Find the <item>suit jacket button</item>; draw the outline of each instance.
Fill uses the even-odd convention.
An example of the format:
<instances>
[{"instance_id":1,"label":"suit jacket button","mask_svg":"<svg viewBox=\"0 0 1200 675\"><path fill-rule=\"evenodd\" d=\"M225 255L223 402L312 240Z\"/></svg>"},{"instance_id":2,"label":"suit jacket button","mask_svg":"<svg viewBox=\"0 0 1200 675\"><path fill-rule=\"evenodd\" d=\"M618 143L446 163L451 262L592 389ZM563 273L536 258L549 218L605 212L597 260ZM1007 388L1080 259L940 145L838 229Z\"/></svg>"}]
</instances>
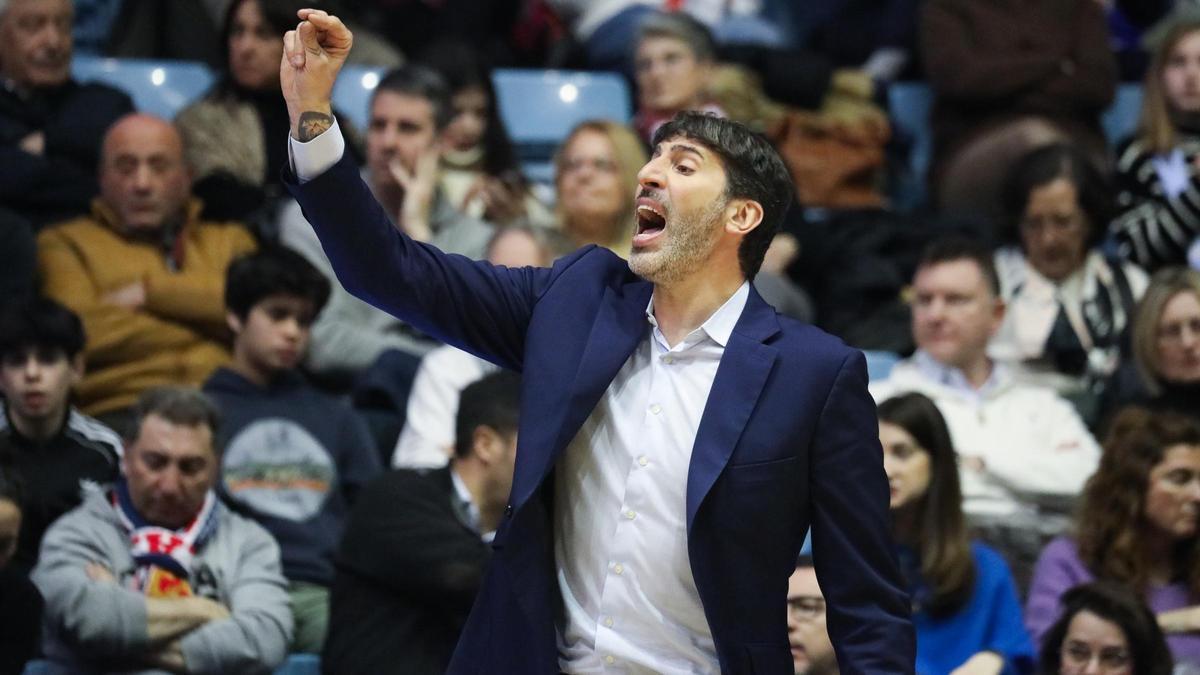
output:
<instances>
[{"instance_id":1,"label":"suit jacket button","mask_svg":"<svg viewBox=\"0 0 1200 675\"><path fill-rule=\"evenodd\" d=\"M511 504L505 506L504 515L511 518L511 517L513 513L513 508Z\"/></svg>"}]
</instances>

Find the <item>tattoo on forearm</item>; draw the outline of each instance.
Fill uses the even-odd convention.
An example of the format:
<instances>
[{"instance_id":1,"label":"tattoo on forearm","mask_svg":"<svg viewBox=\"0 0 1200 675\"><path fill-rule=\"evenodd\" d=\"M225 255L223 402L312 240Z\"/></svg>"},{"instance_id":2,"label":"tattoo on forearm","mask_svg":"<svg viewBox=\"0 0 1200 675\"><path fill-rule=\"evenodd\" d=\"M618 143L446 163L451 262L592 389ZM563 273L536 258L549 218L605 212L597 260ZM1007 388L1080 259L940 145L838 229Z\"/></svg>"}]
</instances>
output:
<instances>
[{"instance_id":1,"label":"tattoo on forearm","mask_svg":"<svg viewBox=\"0 0 1200 675\"><path fill-rule=\"evenodd\" d=\"M330 128L333 122L333 117L328 114L312 111L308 111L301 113L298 123L298 140L302 142L308 142Z\"/></svg>"}]
</instances>

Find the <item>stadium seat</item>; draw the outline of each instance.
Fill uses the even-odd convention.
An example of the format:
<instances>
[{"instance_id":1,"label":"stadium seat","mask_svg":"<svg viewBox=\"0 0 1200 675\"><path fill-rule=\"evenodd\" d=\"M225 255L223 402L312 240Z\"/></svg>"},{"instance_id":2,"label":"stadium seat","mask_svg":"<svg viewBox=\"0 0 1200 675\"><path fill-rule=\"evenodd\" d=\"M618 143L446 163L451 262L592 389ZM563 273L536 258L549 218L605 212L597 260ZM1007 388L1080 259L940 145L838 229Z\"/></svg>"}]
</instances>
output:
<instances>
[{"instance_id":1,"label":"stadium seat","mask_svg":"<svg viewBox=\"0 0 1200 675\"><path fill-rule=\"evenodd\" d=\"M333 104L339 113L345 117L362 133L366 130L369 112L368 107L373 92L386 69L375 67L347 64L339 74L333 90Z\"/></svg>"},{"instance_id":2,"label":"stadium seat","mask_svg":"<svg viewBox=\"0 0 1200 675\"><path fill-rule=\"evenodd\" d=\"M278 668L274 671L274 675L320 675L320 660L318 656L314 654L298 653L289 655L286 661Z\"/></svg>"},{"instance_id":3,"label":"stadium seat","mask_svg":"<svg viewBox=\"0 0 1200 675\"><path fill-rule=\"evenodd\" d=\"M898 82L888 88L888 104L895 146L900 155L891 179L891 196L896 206L902 210L908 210L924 203L926 179L932 159L932 133L928 125L933 103L933 94L924 82Z\"/></svg>"},{"instance_id":4,"label":"stadium seat","mask_svg":"<svg viewBox=\"0 0 1200 675\"><path fill-rule=\"evenodd\" d=\"M613 73L503 69L492 72L500 114L513 140L527 176L535 182L550 183L553 177L552 157L556 148L576 124L587 119L608 119L627 124L631 118L631 99L628 86L622 77Z\"/></svg>"},{"instance_id":5,"label":"stadium seat","mask_svg":"<svg viewBox=\"0 0 1200 675\"><path fill-rule=\"evenodd\" d=\"M206 92L216 80L215 75L205 64L197 62L157 60L120 59L80 56L74 56L71 68L73 77L80 82L96 81L116 87L128 93L139 111L150 113L171 120L182 108Z\"/></svg>"},{"instance_id":6,"label":"stadium seat","mask_svg":"<svg viewBox=\"0 0 1200 675\"><path fill-rule=\"evenodd\" d=\"M1140 114L1142 102L1142 86L1135 83L1125 83L1118 87L1113 104L1104 113L1101 120L1105 135L1111 147L1115 147L1129 137L1135 132Z\"/></svg>"},{"instance_id":7,"label":"stadium seat","mask_svg":"<svg viewBox=\"0 0 1200 675\"><path fill-rule=\"evenodd\" d=\"M893 368L900 360L900 356L892 352L871 350L864 350L863 353L866 359L869 381L873 382L882 380L887 378Z\"/></svg>"}]
</instances>

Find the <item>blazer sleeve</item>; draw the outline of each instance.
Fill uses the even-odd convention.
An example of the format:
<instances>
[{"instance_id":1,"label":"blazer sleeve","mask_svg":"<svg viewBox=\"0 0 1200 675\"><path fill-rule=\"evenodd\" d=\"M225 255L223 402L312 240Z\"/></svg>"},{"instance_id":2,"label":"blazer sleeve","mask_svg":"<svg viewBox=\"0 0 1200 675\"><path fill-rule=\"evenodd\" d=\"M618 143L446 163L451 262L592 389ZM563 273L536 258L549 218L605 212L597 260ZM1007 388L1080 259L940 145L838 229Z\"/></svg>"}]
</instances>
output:
<instances>
[{"instance_id":1,"label":"blazer sleeve","mask_svg":"<svg viewBox=\"0 0 1200 675\"><path fill-rule=\"evenodd\" d=\"M843 673L913 673L915 654L915 635L911 620L911 604L902 583L890 534L889 490L884 472L874 404L868 392L865 358L856 350L842 362L819 419L814 448L810 456L813 552L816 571L828 608L828 631Z\"/></svg>"},{"instance_id":2,"label":"blazer sleeve","mask_svg":"<svg viewBox=\"0 0 1200 675\"><path fill-rule=\"evenodd\" d=\"M355 296L444 341L510 369L522 371L525 335L535 302L551 280L552 271L538 268L511 269L444 253L430 245L415 242L395 229L359 175L347 152L337 164L314 179L302 184L287 170L283 180L300 204L305 217L312 225L342 285Z\"/></svg>"}]
</instances>

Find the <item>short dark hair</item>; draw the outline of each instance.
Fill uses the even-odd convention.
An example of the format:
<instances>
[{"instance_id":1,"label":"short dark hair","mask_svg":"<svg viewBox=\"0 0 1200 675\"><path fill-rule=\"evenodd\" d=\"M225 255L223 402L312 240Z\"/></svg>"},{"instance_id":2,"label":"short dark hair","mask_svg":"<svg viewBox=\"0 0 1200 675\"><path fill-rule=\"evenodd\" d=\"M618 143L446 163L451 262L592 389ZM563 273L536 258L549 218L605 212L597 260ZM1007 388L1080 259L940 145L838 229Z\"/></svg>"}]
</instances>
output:
<instances>
[{"instance_id":1,"label":"short dark hair","mask_svg":"<svg viewBox=\"0 0 1200 675\"><path fill-rule=\"evenodd\" d=\"M314 316L320 313L328 299L331 289L330 281L306 259L294 251L277 245L263 248L235 259L227 270L225 290L225 304L228 310L244 320L253 307L267 297L281 295L300 297L312 303Z\"/></svg>"},{"instance_id":2,"label":"short dark hair","mask_svg":"<svg viewBox=\"0 0 1200 675\"><path fill-rule=\"evenodd\" d=\"M938 264L954 262L964 260L975 263L993 296L1000 297L1000 283L992 252L988 247L963 235L954 234L937 238L928 244L918 260L917 271Z\"/></svg>"},{"instance_id":3,"label":"short dark hair","mask_svg":"<svg viewBox=\"0 0 1200 675\"><path fill-rule=\"evenodd\" d=\"M0 314L0 359L17 354L31 348L61 351L68 359L72 359L82 351L86 342L85 335L81 320L75 313L51 299L37 297L6 304Z\"/></svg>"},{"instance_id":4,"label":"short dark hair","mask_svg":"<svg viewBox=\"0 0 1200 675\"><path fill-rule=\"evenodd\" d=\"M1078 203L1088 222L1087 247L1093 247L1101 241L1115 212L1115 203L1112 190L1104 175L1080 149L1067 143L1055 143L1031 151L1020 158L1012 167L1006 177L1002 194L1006 220L1000 238L1007 243L1021 243L1020 226L1032 192L1061 178L1070 182L1077 192Z\"/></svg>"},{"instance_id":5,"label":"short dark hair","mask_svg":"<svg viewBox=\"0 0 1200 675\"><path fill-rule=\"evenodd\" d=\"M204 394L194 387L174 386L166 386L149 389L140 396L133 409L133 423L130 429L131 439L135 440L140 435L142 426L146 418L152 415L160 417L175 425L191 427L206 426L215 435L219 427L219 413L215 404Z\"/></svg>"},{"instance_id":6,"label":"short dark hair","mask_svg":"<svg viewBox=\"0 0 1200 675\"><path fill-rule=\"evenodd\" d=\"M656 12L647 16L639 23L637 38L633 45L635 50L645 39L653 37L667 37L676 39L686 44L698 61L715 61L717 54L716 42L707 26L685 12Z\"/></svg>"},{"instance_id":7,"label":"short dark hair","mask_svg":"<svg viewBox=\"0 0 1200 675\"><path fill-rule=\"evenodd\" d=\"M1100 581L1074 587L1065 593L1060 600L1063 610L1058 620L1045 635L1040 655L1040 673L1060 673L1061 651L1071 621L1080 613L1086 611L1117 625L1126 639L1132 661L1130 671L1142 675L1170 675L1173 669L1172 657L1161 629L1154 614L1131 588L1111 581Z\"/></svg>"},{"instance_id":8,"label":"short dark hair","mask_svg":"<svg viewBox=\"0 0 1200 675\"><path fill-rule=\"evenodd\" d=\"M505 436L516 433L518 425L520 389L520 377L513 372L501 370L487 375L466 387L461 394L456 419L455 457L464 458L471 454L473 433L479 426L486 426Z\"/></svg>"},{"instance_id":9,"label":"short dark hair","mask_svg":"<svg viewBox=\"0 0 1200 675\"><path fill-rule=\"evenodd\" d=\"M379 93L388 92L403 96L425 99L430 103L433 109L435 126L440 131L448 125L453 116L451 100L451 91L444 78L436 71L426 66L414 64L408 64L387 72L381 79L372 93L370 104L372 108Z\"/></svg>"},{"instance_id":10,"label":"short dark hair","mask_svg":"<svg viewBox=\"0 0 1200 675\"><path fill-rule=\"evenodd\" d=\"M783 160L767 140L740 123L703 112L685 111L679 113L655 132L651 146L676 137L683 137L700 143L720 157L726 173L726 198L748 199L758 202L763 207L763 218L759 226L745 236L738 250L739 263L745 279L752 280L759 270L770 242L781 227L785 215L794 198L794 184Z\"/></svg>"},{"instance_id":11,"label":"short dark hair","mask_svg":"<svg viewBox=\"0 0 1200 675\"><path fill-rule=\"evenodd\" d=\"M797 558L795 567L798 569L803 568L811 568L815 567L813 556L809 553L801 553Z\"/></svg>"}]
</instances>

